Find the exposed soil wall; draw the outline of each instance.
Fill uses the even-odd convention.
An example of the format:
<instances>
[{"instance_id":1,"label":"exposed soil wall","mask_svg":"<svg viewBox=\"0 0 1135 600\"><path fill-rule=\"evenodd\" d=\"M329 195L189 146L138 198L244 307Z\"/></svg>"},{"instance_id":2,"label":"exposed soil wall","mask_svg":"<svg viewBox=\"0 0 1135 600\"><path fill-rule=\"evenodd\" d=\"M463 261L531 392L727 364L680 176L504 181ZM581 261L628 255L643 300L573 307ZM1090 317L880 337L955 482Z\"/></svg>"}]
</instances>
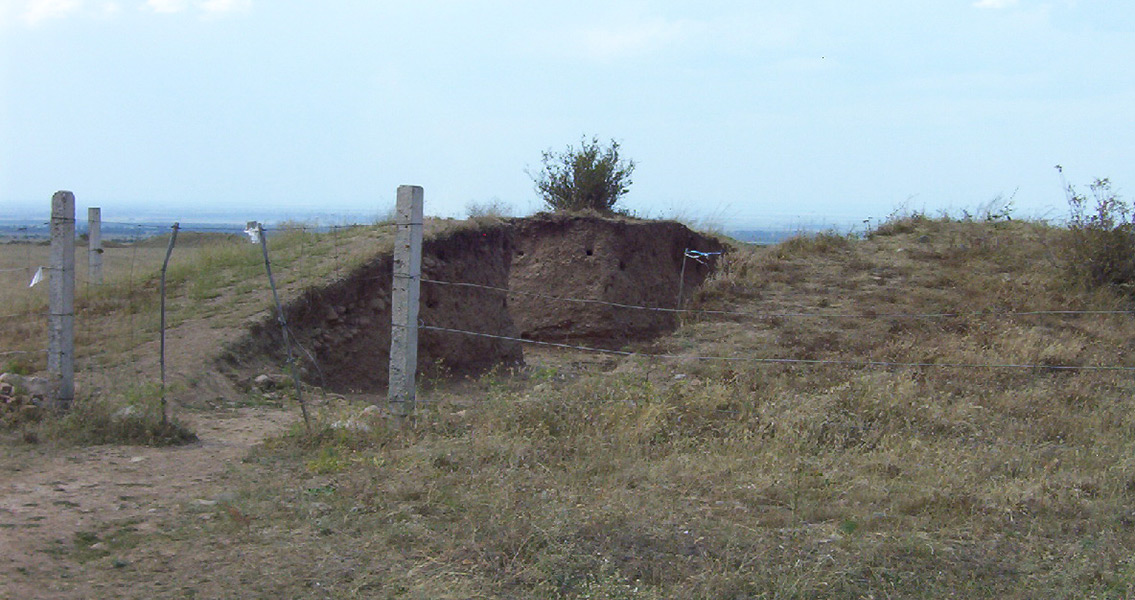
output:
<instances>
[{"instance_id":1,"label":"exposed soil wall","mask_svg":"<svg viewBox=\"0 0 1135 600\"><path fill-rule=\"evenodd\" d=\"M699 234L676 222L608 220L589 217L550 217L525 219L516 221L516 246L509 282L510 290L548 295L663 308L676 308L680 286L684 289L686 297L710 275L714 261L685 260L684 283L680 284L685 249L719 253L724 247L716 240ZM569 340L616 348L629 341L648 339L676 327L675 313L635 310L595 303L566 302L519 294L512 301L512 313L522 337L526 339L556 341Z\"/></svg>"},{"instance_id":2,"label":"exposed soil wall","mask_svg":"<svg viewBox=\"0 0 1135 600\"><path fill-rule=\"evenodd\" d=\"M423 243L420 321L431 326L543 341L566 341L616 347L628 341L646 339L676 327L673 313L632 310L602 304L559 301L542 296L566 297L616 303L671 308L676 305L684 250L721 251L722 245L677 223L544 215L455 229ZM339 392L384 390L389 376L391 255L379 255L344 278L308 291L285 306L285 314L294 337L303 350L298 350L304 380ZM495 365L522 363L523 356L520 342L425 330L419 332L419 369L425 376L483 372ZM285 359L281 330L274 316L252 326L247 335L223 353L222 364L243 378L255 372L278 372ZM688 294L710 274L713 264L686 260L684 287ZM514 294L488 289L431 283L427 280L466 283L511 290Z\"/></svg>"}]
</instances>

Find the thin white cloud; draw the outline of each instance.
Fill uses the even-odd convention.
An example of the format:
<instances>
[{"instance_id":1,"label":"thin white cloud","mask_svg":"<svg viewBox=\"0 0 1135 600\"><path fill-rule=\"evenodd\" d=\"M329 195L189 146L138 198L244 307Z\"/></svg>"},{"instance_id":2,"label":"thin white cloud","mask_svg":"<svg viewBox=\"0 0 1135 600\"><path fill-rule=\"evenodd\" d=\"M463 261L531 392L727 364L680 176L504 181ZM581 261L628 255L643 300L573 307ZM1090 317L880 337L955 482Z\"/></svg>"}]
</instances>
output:
<instances>
[{"instance_id":1,"label":"thin white cloud","mask_svg":"<svg viewBox=\"0 0 1135 600\"><path fill-rule=\"evenodd\" d=\"M232 13L248 11L252 5L252 0L146 0L145 4L146 8L153 12L163 14L173 14L196 10L200 11L205 17L215 17Z\"/></svg>"},{"instance_id":2,"label":"thin white cloud","mask_svg":"<svg viewBox=\"0 0 1135 600\"><path fill-rule=\"evenodd\" d=\"M32 0L26 4L21 16L24 23L30 26L34 26L46 20L65 18L74 14L83 8L83 0Z\"/></svg>"},{"instance_id":3,"label":"thin white cloud","mask_svg":"<svg viewBox=\"0 0 1135 600\"><path fill-rule=\"evenodd\" d=\"M609 59L653 51L687 39L706 30L705 24L690 20L670 21L659 19L653 19L648 21L630 24L620 27L594 28L582 32L581 39L582 49L590 58Z\"/></svg>"},{"instance_id":4,"label":"thin white cloud","mask_svg":"<svg viewBox=\"0 0 1135 600\"><path fill-rule=\"evenodd\" d=\"M145 6L150 10L157 13L169 14L181 12L187 9L190 6L188 0L146 0Z\"/></svg>"},{"instance_id":5,"label":"thin white cloud","mask_svg":"<svg viewBox=\"0 0 1135 600\"><path fill-rule=\"evenodd\" d=\"M1018 0L979 0L973 3L973 7L984 9L1003 9L1012 7L1018 4Z\"/></svg>"},{"instance_id":6,"label":"thin white cloud","mask_svg":"<svg viewBox=\"0 0 1135 600\"><path fill-rule=\"evenodd\" d=\"M205 0L199 3L199 8L209 15L217 15L236 12L244 12L249 10L252 4L252 0Z\"/></svg>"}]
</instances>

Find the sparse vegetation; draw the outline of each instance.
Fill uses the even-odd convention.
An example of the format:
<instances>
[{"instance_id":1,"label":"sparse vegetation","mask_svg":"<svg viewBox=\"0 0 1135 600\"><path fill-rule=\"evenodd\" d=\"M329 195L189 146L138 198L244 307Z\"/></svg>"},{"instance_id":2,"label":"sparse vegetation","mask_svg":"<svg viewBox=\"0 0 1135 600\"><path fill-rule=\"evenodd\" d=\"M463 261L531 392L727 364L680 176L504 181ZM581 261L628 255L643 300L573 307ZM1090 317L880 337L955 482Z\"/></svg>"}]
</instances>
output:
<instances>
[{"instance_id":1,"label":"sparse vegetation","mask_svg":"<svg viewBox=\"0 0 1135 600\"><path fill-rule=\"evenodd\" d=\"M488 218L503 218L515 216L515 207L495 197L483 202L471 201L466 205L466 211L467 217L471 219Z\"/></svg>"},{"instance_id":2,"label":"sparse vegetation","mask_svg":"<svg viewBox=\"0 0 1135 600\"><path fill-rule=\"evenodd\" d=\"M1069 184L1067 191L1070 210L1068 236L1064 254L1065 269L1072 280L1086 287L1111 286L1129 287L1135 280L1135 225L1132 210L1113 189L1109 179L1095 179L1089 187L1090 195L1082 194Z\"/></svg>"},{"instance_id":3,"label":"sparse vegetation","mask_svg":"<svg viewBox=\"0 0 1135 600\"><path fill-rule=\"evenodd\" d=\"M604 214L615 213L615 205L629 189L635 165L634 161L622 159L619 154L619 144L613 140L604 149L596 136L590 139L583 137L578 148L570 146L563 152L545 151L542 155L543 166L539 173L529 175L534 179L537 192L549 208L558 211L594 211Z\"/></svg>"},{"instance_id":4,"label":"sparse vegetation","mask_svg":"<svg viewBox=\"0 0 1135 600\"><path fill-rule=\"evenodd\" d=\"M269 441L224 476L232 495L163 517L160 528L133 528L117 542L120 528L86 529L75 544L84 577L140 597L212 596L450 598L1129 598L1135 595L1135 457L1135 384L1129 371L1062 370L1062 366L1135 368L1128 346L1135 333L1130 315L1021 314L1047 309L1110 310L1129 307L1131 299L1113 285L1069 288L1065 266L1047 255L1071 230L1009 218L956 220L915 214L895 217L862 239L828 233L767 248L738 248L695 298L695 307L751 313L755 317L689 316L680 332L639 349L686 359L621 358L594 369L579 368L589 357L548 351L529 355L530 368L513 375L499 371L475 382L430 385L421 412L400 429L380 416L361 420L361 404L333 400L310 433L299 427ZM758 361L788 358L832 362L806 365ZM705 361L696 356L727 356L746 360ZM1028 368L961 367L957 365L1024 365ZM199 318L229 318L200 307Z\"/></svg>"}]
</instances>

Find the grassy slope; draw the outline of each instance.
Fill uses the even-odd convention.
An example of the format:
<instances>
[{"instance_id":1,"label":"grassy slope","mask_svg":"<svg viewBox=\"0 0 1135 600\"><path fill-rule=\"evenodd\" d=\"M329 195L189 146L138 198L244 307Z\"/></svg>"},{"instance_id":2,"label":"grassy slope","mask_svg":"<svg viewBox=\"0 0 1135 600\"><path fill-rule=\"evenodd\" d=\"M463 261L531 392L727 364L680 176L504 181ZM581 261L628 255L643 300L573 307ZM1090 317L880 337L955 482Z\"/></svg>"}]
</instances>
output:
<instances>
[{"instance_id":1,"label":"grassy slope","mask_svg":"<svg viewBox=\"0 0 1135 600\"><path fill-rule=\"evenodd\" d=\"M214 507L191 506L162 533L138 537L120 549L131 567L115 570L107 558L91 561L87 573L143 597L212 596L470 598L1132 597L1135 593L1135 383L1127 372L931 367L871 367L633 358L619 361L610 371L573 375L558 367L535 366L521 377L492 376L467 386L440 385L428 394L435 401L404 431L375 420L368 431L321 430L270 441L229 475L234 499ZM649 350L680 355L935 363L1133 366L1131 316L1012 316L996 312L1050 309L1113 309L1126 305L1107 292L1081 293L1066 287L1049 251L1061 232L1029 223L959 223L914 219L886 224L868 241L826 236L733 254L718 278L699 293L698 307L752 312L845 315L828 317L696 318ZM910 319L886 314L964 312L961 317ZM323 415L325 425L352 408L341 407Z\"/></svg>"}]
</instances>

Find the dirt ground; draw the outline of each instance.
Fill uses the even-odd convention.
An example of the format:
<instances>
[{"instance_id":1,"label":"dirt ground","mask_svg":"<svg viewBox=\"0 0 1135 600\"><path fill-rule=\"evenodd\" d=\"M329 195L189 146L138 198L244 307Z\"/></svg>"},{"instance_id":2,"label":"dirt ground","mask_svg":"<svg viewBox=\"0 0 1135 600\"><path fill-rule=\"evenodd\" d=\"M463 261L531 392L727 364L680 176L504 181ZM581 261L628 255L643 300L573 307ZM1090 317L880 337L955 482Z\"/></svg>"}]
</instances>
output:
<instances>
[{"instance_id":1,"label":"dirt ground","mask_svg":"<svg viewBox=\"0 0 1135 600\"><path fill-rule=\"evenodd\" d=\"M116 597L116 591L92 589L83 573L88 566L76 558L97 557L112 550L122 536L156 531L166 519L179 512L224 503L226 494L218 479L265 437L282 430L297 418L295 412L274 408L243 408L230 411L182 415L201 439L192 445L168 448L98 446L61 452L29 446L2 445L5 454L0 458L0 598L7 600Z\"/></svg>"},{"instance_id":2,"label":"dirt ground","mask_svg":"<svg viewBox=\"0 0 1135 600\"><path fill-rule=\"evenodd\" d=\"M243 335L270 341L276 327L219 327L191 318L170 330L170 380L189 389L195 408L177 414L200 438L195 444L169 448L114 446L64 448L0 442L0 599L137 597L131 590L101 588L114 579L90 571L125 568L138 559L159 570L179 561L199 566L220 559L204 549L194 557L177 556L173 547L158 550L169 555L137 557L130 553L131 539L161 531L175 523L218 516L235 496L224 480L258 443L284 430L300 416L296 406L215 409L240 395L232 384L250 379L278 360L256 360L252 347L240 347L241 368L224 379L210 367L221 349ZM478 281L489 286L561 292L549 282L565 279L587 282L587 298L664 306L677 286L680 272L696 287L710 270L696 265L680 271L681 251L691 245L684 227L661 234L653 229L629 235L626 224L554 220L535 221L525 235L498 241L500 267ZM362 284L371 281L386 285L385 263L375 266L383 275L374 280L364 267L353 276L312 293L327 301L309 315L299 308L310 304L311 293L292 303L290 319L299 338L313 348L329 375L331 388L367 388L366 383L331 375L374 371L383 377L389 339L364 339L361 331L384 332L372 324L389 318L387 304L372 304L380 294ZM437 287L424 292L425 316L440 325L500 331L520 319L515 332L527 338L594 343L609 338L618 347L632 328L657 333L673 327L671 315L661 315L665 322L619 322L619 327L598 332L584 329L590 323L616 322L604 307L570 306L570 312L547 314L527 309L526 300L513 298L514 308L496 292ZM482 238L482 231L459 233L429 252L426 272L438 280L459 281L467 269L459 258L469 251L461 236ZM571 373L606 364L608 358L549 351L538 347L524 349L528 364L554 364L559 373ZM490 356L492 363L507 362L508 352L485 349L487 343L477 338L456 341L447 337L437 341L467 357ZM157 342L149 342L131 355L135 372L156 373ZM447 319L446 311L458 306L467 312L473 297L485 296L469 316ZM664 252L646 253L647 240L666 239ZM663 273L651 283L628 277L629 272ZM374 369L360 369L360 356L377 362ZM517 262L510 282L507 265ZM432 341L424 335L427 358ZM368 352L351 353L356 344ZM109 370L102 377L121 377ZM274 326L274 315L263 321Z\"/></svg>"}]
</instances>

